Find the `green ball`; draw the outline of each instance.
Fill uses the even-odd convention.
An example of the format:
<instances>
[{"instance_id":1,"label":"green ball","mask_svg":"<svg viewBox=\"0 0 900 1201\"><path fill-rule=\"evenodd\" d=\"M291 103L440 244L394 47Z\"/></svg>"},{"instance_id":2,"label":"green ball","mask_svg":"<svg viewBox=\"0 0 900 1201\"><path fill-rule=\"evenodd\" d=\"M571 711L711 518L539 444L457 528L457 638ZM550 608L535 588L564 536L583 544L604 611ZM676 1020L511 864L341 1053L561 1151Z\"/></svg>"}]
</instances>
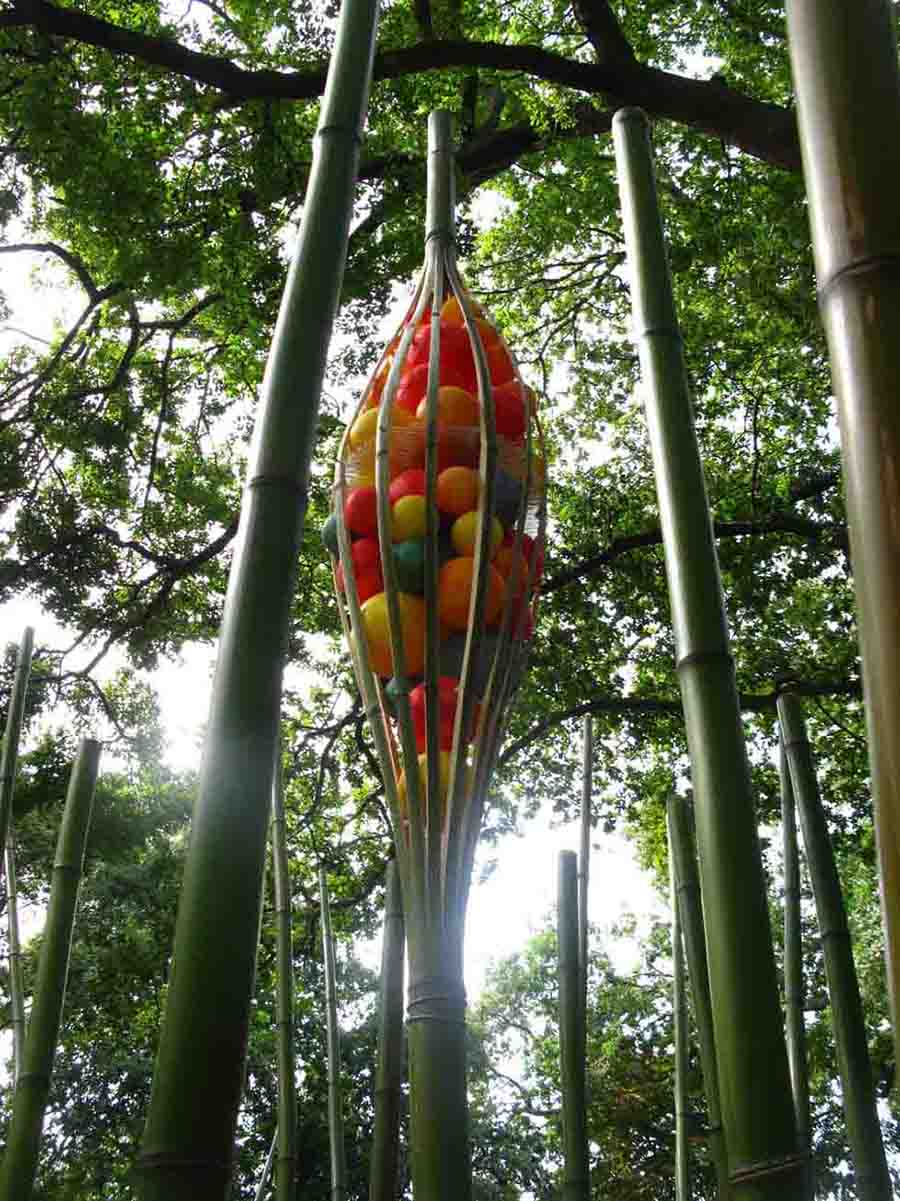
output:
<instances>
[{"instance_id":1,"label":"green ball","mask_svg":"<svg viewBox=\"0 0 900 1201\"><path fill-rule=\"evenodd\" d=\"M386 704L391 715L397 717L397 702L401 692L400 677L392 677L385 686L384 692ZM408 691L412 691L422 680L422 676L413 676L409 678Z\"/></svg>"},{"instance_id":2,"label":"green ball","mask_svg":"<svg viewBox=\"0 0 900 1201\"><path fill-rule=\"evenodd\" d=\"M419 594L424 592L425 582L425 547L424 538L395 543L392 549L400 589L404 592Z\"/></svg>"},{"instance_id":3,"label":"green ball","mask_svg":"<svg viewBox=\"0 0 900 1201\"><path fill-rule=\"evenodd\" d=\"M332 513L327 519L321 529L321 540L332 556L337 557L339 553L337 517Z\"/></svg>"}]
</instances>

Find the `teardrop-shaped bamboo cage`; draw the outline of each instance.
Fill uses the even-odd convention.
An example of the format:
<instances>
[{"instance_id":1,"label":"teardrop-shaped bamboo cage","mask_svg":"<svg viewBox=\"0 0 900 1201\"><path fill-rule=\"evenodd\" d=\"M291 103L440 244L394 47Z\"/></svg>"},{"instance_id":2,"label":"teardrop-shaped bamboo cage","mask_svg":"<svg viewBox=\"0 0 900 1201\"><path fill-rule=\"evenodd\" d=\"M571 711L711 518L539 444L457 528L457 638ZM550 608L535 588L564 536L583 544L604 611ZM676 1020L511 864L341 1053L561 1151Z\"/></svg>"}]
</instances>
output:
<instances>
[{"instance_id":1,"label":"teardrop-shaped bamboo cage","mask_svg":"<svg viewBox=\"0 0 900 1201\"><path fill-rule=\"evenodd\" d=\"M334 504L339 560L335 565L335 589L357 679L380 761L406 895L424 904L424 911L462 919L487 789L532 635L546 521L543 444L533 391L524 385L512 352L465 288L455 265L449 116L434 112L429 122L429 183L425 265L407 315L373 373L341 442L335 473ZM354 552L353 536L377 534L379 565L372 543ZM498 399L503 405L498 432Z\"/></svg>"}]
</instances>

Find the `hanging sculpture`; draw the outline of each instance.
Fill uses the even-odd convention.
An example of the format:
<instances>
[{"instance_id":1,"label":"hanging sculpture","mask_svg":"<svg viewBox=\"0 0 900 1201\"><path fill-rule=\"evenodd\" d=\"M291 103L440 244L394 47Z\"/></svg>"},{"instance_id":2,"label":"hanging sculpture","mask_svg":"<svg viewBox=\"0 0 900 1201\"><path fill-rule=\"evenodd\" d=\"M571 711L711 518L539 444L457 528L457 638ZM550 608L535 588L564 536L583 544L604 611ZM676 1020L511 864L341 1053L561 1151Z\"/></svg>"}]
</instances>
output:
<instances>
[{"instance_id":1,"label":"hanging sculpture","mask_svg":"<svg viewBox=\"0 0 900 1201\"><path fill-rule=\"evenodd\" d=\"M448 1161L468 1162L467 1143L457 1121L465 1099L464 1044L451 1051L463 1028L462 937L467 896L485 797L533 632L545 528L545 461L534 393L522 380L513 355L487 314L471 297L456 271L453 235L452 166L448 114L434 113L429 124L429 177L425 266L406 317L375 369L341 442L335 474L334 511L322 534L334 558L336 594L357 680L379 756L394 832L408 928L410 963L409 1021L414 1120L423 1138L414 1138L413 1175L417 1196L462 1198L467 1191L466 1174L447 1173ZM432 1155L420 1150L429 1123L436 1138ZM425 1075L437 1085L429 1100L423 1094ZM434 1066L443 1061L456 1085Z\"/></svg>"}]
</instances>

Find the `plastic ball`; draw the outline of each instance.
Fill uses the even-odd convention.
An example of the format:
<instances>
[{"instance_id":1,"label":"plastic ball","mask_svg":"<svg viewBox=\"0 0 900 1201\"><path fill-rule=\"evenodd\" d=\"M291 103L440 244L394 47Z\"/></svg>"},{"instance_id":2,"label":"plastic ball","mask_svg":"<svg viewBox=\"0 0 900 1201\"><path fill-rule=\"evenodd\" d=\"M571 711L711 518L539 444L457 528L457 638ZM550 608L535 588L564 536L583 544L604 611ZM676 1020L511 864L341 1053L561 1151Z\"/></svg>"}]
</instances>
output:
<instances>
[{"instance_id":1,"label":"plastic ball","mask_svg":"<svg viewBox=\"0 0 900 1201\"><path fill-rule=\"evenodd\" d=\"M424 592L425 582L425 545L424 538L394 543L392 551L400 589L404 592L420 594Z\"/></svg>"},{"instance_id":2,"label":"plastic ball","mask_svg":"<svg viewBox=\"0 0 900 1201\"><path fill-rule=\"evenodd\" d=\"M384 580L380 566L357 571L354 575L356 586L358 602L362 605L372 597L384 590ZM342 567L339 563L336 575L339 589L343 592L345 587Z\"/></svg>"},{"instance_id":3,"label":"plastic ball","mask_svg":"<svg viewBox=\"0 0 900 1201\"><path fill-rule=\"evenodd\" d=\"M445 811L449 787L450 763L450 755L445 751L440 752L439 775L440 809L441 820ZM427 755L421 752L418 756L418 771L420 786L420 791L419 795L420 803L424 808L427 789ZM398 779L398 799L401 810L405 813L408 809L408 803L405 770Z\"/></svg>"},{"instance_id":4,"label":"plastic ball","mask_svg":"<svg viewBox=\"0 0 900 1201\"><path fill-rule=\"evenodd\" d=\"M393 354L389 354L379 368L373 380L364 404L364 409L376 409L380 403L383 392L393 360Z\"/></svg>"},{"instance_id":5,"label":"plastic ball","mask_svg":"<svg viewBox=\"0 0 900 1201\"><path fill-rule=\"evenodd\" d=\"M491 381L494 386L501 385L514 377L515 371L511 356L503 344L500 341L488 348L486 352Z\"/></svg>"},{"instance_id":6,"label":"plastic ball","mask_svg":"<svg viewBox=\"0 0 900 1201\"><path fill-rule=\"evenodd\" d=\"M404 373L397 391L395 402L396 407L414 415L426 394L428 381L429 368L427 363L422 363L411 368ZM439 364L439 385L466 388L471 384L471 375L451 365Z\"/></svg>"},{"instance_id":7,"label":"plastic ball","mask_svg":"<svg viewBox=\"0 0 900 1201\"><path fill-rule=\"evenodd\" d=\"M523 490L521 483L503 469L498 469L495 479L495 513L505 527L510 527L514 525L519 516Z\"/></svg>"},{"instance_id":8,"label":"plastic ball","mask_svg":"<svg viewBox=\"0 0 900 1201\"><path fill-rule=\"evenodd\" d=\"M339 553L337 519L335 515L331 514L326 520L321 529L320 537L324 545L331 555L337 557Z\"/></svg>"},{"instance_id":9,"label":"plastic ball","mask_svg":"<svg viewBox=\"0 0 900 1201\"><path fill-rule=\"evenodd\" d=\"M451 325L464 326L464 315L459 300L452 294L445 302L440 312L441 321ZM480 304L470 297L469 302L477 317L483 316L483 310Z\"/></svg>"},{"instance_id":10,"label":"plastic ball","mask_svg":"<svg viewBox=\"0 0 900 1201\"><path fill-rule=\"evenodd\" d=\"M447 751L451 750L459 696L458 691L459 679L442 675L438 680L439 738L439 749ZM424 750L426 745L426 716L427 712L425 683L412 690L410 697L411 714L419 750ZM468 736L464 738L464 745L471 742L475 731L475 715L473 710Z\"/></svg>"},{"instance_id":11,"label":"plastic ball","mask_svg":"<svg viewBox=\"0 0 900 1201\"><path fill-rule=\"evenodd\" d=\"M468 686L474 689L476 697L481 698L485 692L499 642L499 634L485 632L482 637L478 658L471 671ZM461 678L466 641L466 634L455 633L441 643L439 653L440 673Z\"/></svg>"},{"instance_id":12,"label":"plastic ball","mask_svg":"<svg viewBox=\"0 0 900 1201\"><path fill-rule=\"evenodd\" d=\"M493 565L507 581L511 581L513 595L518 595L524 590L528 582L529 564L527 559L521 549L517 551L513 545L502 545L493 560Z\"/></svg>"},{"instance_id":13,"label":"plastic ball","mask_svg":"<svg viewBox=\"0 0 900 1201\"><path fill-rule=\"evenodd\" d=\"M351 489L347 494L345 501L344 512L345 522L348 529L357 534L365 536L377 536L377 494L374 486L365 485Z\"/></svg>"},{"instance_id":14,"label":"plastic ball","mask_svg":"<svg viewBox=\"0 0 900 1201\"><path fill-rule=\"evenodd\" d=\"M479 514L477 510L471 510L458 517L451 527L451 536L454 548L459 556L474 556L479 532ZM504 530L500 522L495 516L491 523L490 546L490 558L494 557L502 542Z\"/></svg>"},{"instance_id":15,"label":"plastic ball","mask_svg":"<svg viewBox=\"0 0 900 1201\"><path fill-rule=\"evenodd\" d=\"M399 697L402 690L400 677L393 676L384 687L384 693L385 703L388 710L393 716L397 715ZM420 681L418 674L408 679L409 689L412 690Z\"/></svg>"},{"instance_id":16,"label":"plastic ball","mask_svg":"<svg viewBox=\"0 0 900 1201\"><path fill-rule=\"evenodd\" d=\"M464 630L468 627L470 599L474 582L474 559L467 556L450 559L440 570L438 594L439 616L451 629ZM503 579L493 567L488 566L484 608L484 621L488 626L497 620L503 603Z\"/></svg>"},{"instance_id":17,"label":"plastic ball","mask_svg":"<svg viewBox=\"0 0 900 1201\"><path fill-rule=\"evenodd\" d=\"M437 395L437 419L440 424L451 426L478 426L480 407L476 396L463 388L452 386L440 386ZM416 411L416 418L424 423L427 419L427 399L422 399Z\"/></svg>"},{"instance_id":18,"label":"plastic ball","mask_svg":"<svg viewBox=\"0 0 900 1201\"><path fill-rule=\"evenodd\" d=\"M514 378L493 389L493 395L495 410L495 426L498 434L511 439L521 438L526 428L526 409L523 385Z\"/></svg>"},{"instance_id":19,"label":"plastic ball","mask_svg":"<svg viewBox=\"0 0 900 1201\"><path fill-rule=\"evenodd\" d=\"M426 476L424 470L417 468L409 468L398 475L391 483L389 489L389 499L392 505L406 495L417 495L424 496L426 489Z\"/></svg>"},{"instance_id":20,"label":"plastic ball","mask_svg":"<svg viewBox=\"0 0 900 1201\"><path fill-rule=\"evenodd\" d=\"M392 541L396 543L423 538L426 530L426 503L424 495L405 495L393 504L391 511L391 531Z\"/></svg>"},{"instance_id":21,"label":"plastic ball","mask_svg":"<svg viewBox=\"0 0 900 1201\"><path fill-rule=\"evenodd\" d=\"M463 372L467 378L474 378L474 362L467 331L459 325L442 322L440 324L440 339L439 360L441 367L453 367ZM407 363L410 367L429 362L433 327L429 324L418 329L414 337L408 354Z\"/></svg>"},{"instance_id":22,"label":"plastic ball","mask_svg":"<svg viewBox=\"0 0 900 1201\"><path fill-rule=\"evenodd\" d=\"M480 487L478 472L472 468L461 466L450 466L439 473L436 483L436 496L438 508L441 512L458 516L474 508L477 504Z\"/></svg>"},{"instance_id":23,"label":"plastic ball","mask_svg":"<svg viewBox=\"0 0 900 1201\"><path fill-rule=\"evenodd\" d=\"M382 591L368 599L361 607L361 613L371 667L376 674L388 678L394 674L390 635L390 625L386 593ZM400 621L407 672L414 675L420 673L424 665L425 613L424 602L419 597L399 592Z\"/></svg>"},{"instance_id":24,"label":"plastic ball","mask_svg":"<svg viewBox=\"0 0 900 1201\"><path fill-rule=\"evenodd\" d=\"M377 538L359 538L351 544L351 560L356 571L361 571L381 566L380 547Z\"/></svg>"}]
</instances>

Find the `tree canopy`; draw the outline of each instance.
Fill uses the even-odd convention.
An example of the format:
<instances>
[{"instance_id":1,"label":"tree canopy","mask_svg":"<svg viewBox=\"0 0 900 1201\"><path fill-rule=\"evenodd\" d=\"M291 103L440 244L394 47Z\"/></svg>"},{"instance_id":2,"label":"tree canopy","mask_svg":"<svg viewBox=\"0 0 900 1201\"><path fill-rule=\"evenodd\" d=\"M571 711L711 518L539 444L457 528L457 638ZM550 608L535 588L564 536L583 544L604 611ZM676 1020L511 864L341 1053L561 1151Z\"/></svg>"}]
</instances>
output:
<instances>
[{"instance_id":1,"label":"tree canopy","mask_svg":"<svg viewBox=\"0 0 900 1201\"><path fill-rule=\"evenodd\" d=\"M323 402L288 654L294 669L316 668L316 686L295 670L285 704L299 905L313 914L317 860L334 867L335 911L347 939L372 929L390 839L377 771L339 633L327 555L319 539L341 420L384 344L423 255L425 115L437 106L455 113L462 273L497 320L537 391L550 453L550 527L540 620L486 821L487 840L522 825L549 798L561 816L575 812L578 718L595 716L595 827L629 832L644 863L665 880L665 796L689 778L652 473L642 417L609 130L616 107L637 103L650 114L671 261L764 828L777 814L773 727L776 690L790 680L808 700L807 715L863 957L883 1095L892 1081L874 894L871 819L848 543L828 367L819 320L781 3L771 0L395 0L384 5L342 304ZM39 647L33 730L62 703L79 723L100 721L129 767L100 816L107 841L86 894L86 914L117 897L115 925L95 931L83 977L73 968L73 1026L59 1078L98 1080L79 1102L110 1117L110 1139L127 1141L121 1110L143 1103L172 918L159 898L173 896L191 781L160 778L158 712L148 675L161 659L216 637L241 500L242 467L290 246L302 205L337 4L192 0L187 3L11 0L0 14L0 263L11 272L33 267L37 304L65 285L78 311L45 342L20 329L0 369L0 600L31 596L70 636ZM22 796L23 886L40 895L40 869L53 849L45 813L57 803L68 743L50 736L26 760ZM120 1031L138 1031L130 1051L89 1000L96 988L121 997ZM104 965L122 955L134 969L133 983L103 982ZM87 1178L45 1196L97 1196ZM820 1138L834 1120L822 1074ZM80 1139L59 1115L60 1139ZM248 1142L248 1164L265 1153Z\"/></svg>"}]
</instances>

